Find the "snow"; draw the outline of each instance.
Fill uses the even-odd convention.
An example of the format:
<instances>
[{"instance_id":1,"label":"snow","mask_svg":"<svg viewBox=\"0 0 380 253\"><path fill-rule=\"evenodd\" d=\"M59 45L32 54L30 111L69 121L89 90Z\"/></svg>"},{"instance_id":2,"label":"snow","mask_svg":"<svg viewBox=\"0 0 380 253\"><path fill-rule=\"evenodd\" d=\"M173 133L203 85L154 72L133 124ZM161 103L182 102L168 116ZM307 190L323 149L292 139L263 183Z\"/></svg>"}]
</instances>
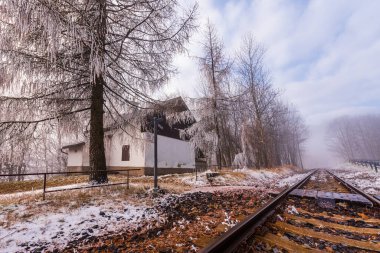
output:
<instances>
[{"instance_id":1,"label":"snow","mask_svg":"<svg viewBox=\"0 0 380 253\"><path fill-rule=\"evenodd\" d=\"M379 172L377 172L369 167L362 166L356 165L349 163L345 163L334 167L331 171L337 176L347 181L356 187L360 188L365 192L369 194L380 195L380 168L378 168Z\"/></svg>"},{"instance_id":2,"label":"snow","mask_svg":"<svg viewBox=\"0 0 380 253\"><path fill-rule=\"evenodd\" d=\"M263 187L249 186L208 186L205 187L201 187L195 188L191 190L185 192L185 193L200 192L225 192L237 190L245 190L243 189L250 190L260 190L264 191L269 189Z\"/></svg>"},{"instance_id":3,"label":"snow","mask_svg":"<svg viewBox=\"0 0 380 253\"><path fill-rule=\"evenodd\" d=\"M280 181L276 182L276 186L280 188L287 187L291 186L299 181L305 177L305 174L294 174L296 175L292 175L279 180Z\"/></svg>"},{"instance_id":4,"label":"snow","mask_svg":"<svg viewBox=\"0 0 380 253\"><path fill-rule=\"evenodd\" d=\"M29 246L34 244L43 245L47 245L47 250L51 250L54 248L62 249L66 246L68 242L90 235L98 236L110 233L116 233L128 229L136 228L138 224L145 220L157 220L156 214L149 207L132 205L125 203L119 203L115 204L111 199L101 204L95 202L91 205L86 205L72 211L67 207L60 208L59 212L43 213L37 215L32 218L12 224L9 227L5 226L0 227L0 252L17 252L26 250L21 246L28 244ZM18 206L15 210L21 217L25 211L26 206ZM5 219L5 212L0 214L1 219Z\"/></svg>"},{"instance_id":5,"label":"snow","mask_svg":"<svg viewBox=\"0 0 380 253\"><path fill-rule=\"evenodd\" d=\"M213 191L222 189L227 186L242 186L250 188L254 187L259 188L264 188L268 189L275 188L283 188L291 185L302 179L305 176L304 171L299 172L287 167L273 170L267 169L249 169L244 167L241 169L235 170L231 173L222 173L218 176L214 177L209 180L207 179L206 172L198 173L197 180L195 180L195 175L190 175L182 177L182 183L195 187L192 191L199 190L203 191L204 189Z\"/></svg>"},{"instance_id":6,"label":"snow","mask_svg":"<svg viewBox=\"0 0 380 253\"><path fill-rule=\"evenodd\" d=\"M295 207L296 206L291 205L293 206L288 206L287 209L287 213L291 214L295 214L298 215L299 213Z\"/></svg>"}]
</instances>

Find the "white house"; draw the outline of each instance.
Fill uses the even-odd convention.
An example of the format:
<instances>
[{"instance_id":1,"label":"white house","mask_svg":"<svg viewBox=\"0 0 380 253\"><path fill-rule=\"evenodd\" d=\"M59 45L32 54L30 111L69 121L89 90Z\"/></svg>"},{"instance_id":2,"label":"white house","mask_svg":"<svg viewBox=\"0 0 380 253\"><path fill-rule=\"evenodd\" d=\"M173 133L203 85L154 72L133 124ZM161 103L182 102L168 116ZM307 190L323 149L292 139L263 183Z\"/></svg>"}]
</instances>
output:
<instances>
[{"instance_id":1,"label":"white house","mask_svg":"<svg viewBox=\"0 0 380 253\"><path fill-rule=\"evenodd\" d=\"M141 127L142 131L132 136L121 129L111 130L105 131L105 148L107 169L112 170L120 170L128 168L137 168L141 170L136 174L147 175L153 175L154 157L154 152L153 133ZM170 127L165 120L158 132L158 169L159 174L183 173L193 172L195 168L195 150L188 141L180 139L179 130L193 123L181 123ZM68 171L86 171L89 167L89 141L85 141L61 147L68 153L68 160L67 167ZM177 111L182 111L189 110L181 97L164 102L166 103L173 103L177 107Z\"/></svg>"}]
</instances>

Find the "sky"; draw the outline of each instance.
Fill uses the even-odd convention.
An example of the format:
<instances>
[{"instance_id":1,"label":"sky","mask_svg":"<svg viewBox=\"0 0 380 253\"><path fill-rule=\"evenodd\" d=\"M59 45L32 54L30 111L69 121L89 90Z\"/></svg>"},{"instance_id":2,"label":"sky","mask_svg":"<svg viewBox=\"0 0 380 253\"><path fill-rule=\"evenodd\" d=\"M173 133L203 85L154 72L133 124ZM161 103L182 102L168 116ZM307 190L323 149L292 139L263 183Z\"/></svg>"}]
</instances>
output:
<instances>
[{"instance_id":1,"label":"sky","mask_svg":"<svg viewBox=\"0 0 380 253\"><path fill-rule=\"evenodd\" d=\"M177 56L173 63L178 69L178 74L172 78L166 88L168 93L177 93L187 96L195 96L199 78L198 68L194 57L202 54L200 43L207 20L215 25L228 53L233 54L239 47L242 37L248 34L253 35L257 43L265 48L265 64L270 73L273 86L280 91L283 102L292 104L299 110L310 130L310 136L304 146L305 150L304 160L308 168L332 166L340 161L329 149L325 126L334 118L345 115L380 113L380 0L335 0L327 1L317 0L313 1L299 0L221 0L199 0L198 30L192 37L186 53ZM182 6L191 6L192 1L182 0Z\"/></svg>"}]
</instances>

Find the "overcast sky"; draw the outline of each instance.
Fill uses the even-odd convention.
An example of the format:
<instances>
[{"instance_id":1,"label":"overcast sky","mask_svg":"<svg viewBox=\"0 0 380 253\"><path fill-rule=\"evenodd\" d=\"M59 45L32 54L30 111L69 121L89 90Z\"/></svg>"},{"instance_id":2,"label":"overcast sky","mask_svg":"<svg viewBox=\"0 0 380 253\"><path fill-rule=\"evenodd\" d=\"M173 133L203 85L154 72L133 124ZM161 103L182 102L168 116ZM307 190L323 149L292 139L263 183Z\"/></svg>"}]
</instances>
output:
<instances>
[{"instance_id":1,"label":"overcast sky","mask_svg":"<svg viewBox=\"0 0 380 253\"><path fill-rule=\"evenodd\" d=\"M226 48L232 53L238 48L243 35L251 33L266 50L266 65L271 74L273 85L281 90L283 100L295 105L301 113L310 129L310 137L305 146L306 150L305 159L308 167L319 167L333 165L337 162L326 145L325 126L332 119L342 115L380 112L380 1L376 0L340 0L322 1L286 0L229 1L199 0L199 32L194 35L189 46L188 55L181 55L176 58L174 63L178 68L179 74L171 80L167 88L167 92L177 92L189 96L194 96L198 80L198 69L195 61L191 56L201 55L200 42L203 29L208 19L216 26ZM184 5L188 5L190 1L183 0Z\"/></svg>"}]
</instances>

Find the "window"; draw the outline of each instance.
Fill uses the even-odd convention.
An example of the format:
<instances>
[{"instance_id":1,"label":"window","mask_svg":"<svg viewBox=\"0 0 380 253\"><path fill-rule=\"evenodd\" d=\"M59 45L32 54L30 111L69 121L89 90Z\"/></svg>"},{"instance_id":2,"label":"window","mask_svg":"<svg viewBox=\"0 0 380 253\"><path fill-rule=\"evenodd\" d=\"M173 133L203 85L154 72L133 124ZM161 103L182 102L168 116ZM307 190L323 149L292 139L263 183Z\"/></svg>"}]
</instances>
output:
<instances>
[{"instance_id":1,"label":"window","mask_svg":"<svg viewBox=\"0 0 380 253\"><path fill-rule=\"evenodd\" d=\"M122 161L130 161L130 146L128 145L123 145L122 148Z\"/></svg>"}]
</instances>

